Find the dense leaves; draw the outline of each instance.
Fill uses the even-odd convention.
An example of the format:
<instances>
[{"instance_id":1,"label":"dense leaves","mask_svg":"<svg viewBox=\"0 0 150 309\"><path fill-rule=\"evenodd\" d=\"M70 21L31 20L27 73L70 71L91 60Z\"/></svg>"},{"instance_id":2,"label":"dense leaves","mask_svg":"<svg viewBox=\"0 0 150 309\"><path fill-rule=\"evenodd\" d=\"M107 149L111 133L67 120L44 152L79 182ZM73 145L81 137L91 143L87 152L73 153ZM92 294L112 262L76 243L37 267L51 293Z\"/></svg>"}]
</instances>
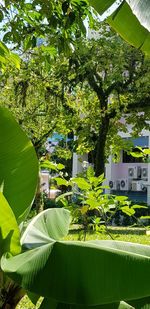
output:
<instances>
[{"instance_id":1,"label":"dense leaves","mask_svg":"<svg viewBox=\"0 0 150 309\"><path fill-rule=\"evenodd\" d=\"M104 169L104 164L110 152L110 144L112 153L120 154L120 149L128 149L132 145L119 138L118 131L127 131L127 122L132 125L136 137L143 128L148 129L149 109L150 96L149 81L149 60L144 58L142 53L138 51L124 42L113 32L106 25L99 24L101 36L98 32L89 32L89 37L94 35L96 39L77 39L74 50L68 59L63 55L58 57L56 52L52 55L48 46L42 46L35 49L34 54L26 53L28 63L22 61L20 71L7 72L1 79L1 87L0 100L2 105L9 107L32 141L39 157L44 153L46 153L45 144L46 139L53 134L54 130L64 137L64 142L60 142L52 155L54 159L59 158L60 162L68 162L71 157L73 150L81 154L87 152L91 152L90 161L95 164L97 175L102 173ZM76 142L68 141L68 134L77 135ZM120 121L122 113L126 114L126 123ZM138 111L143 111L141 116Z\"/></svg>"},{"instance_id":2,"label":"dense leaves","mask_svg":"<svg viewBox=\"0 0 150 309\"><path fill-rule=\"evenodd\" d=\"M101 15L109 16L113 11L114 13L108 20L112 27L126 40L131 44L149 54L150 39L149 28L149 11L150 9L148 0L132 1L128 0L126 1L118 0L120 1L110 0L104 1L90 0L90 6L87 0L60 0L48 1L34 0L28 3L24 0L17 2L12 0L10 1L5 1L5 4L0 4L0 16L1 28L3 35L3 42L8 43L12 42L14 47L27 50L35 47L43 42L48 42L51 48L51 52L55 51L60 53L64 51L66 55L71 55L76 39L86 34L86 25L87 21L90 28L94 28L96 24L96 11ZM96 9L94 17L92 6ZM114 6L112 10L112 5Z\"/></svg>"},{"instance_id":3,"label":"dense leaves","mask_svg":"<svg viewBox=\"0 0 150 309\"><path fill-rule=\"evenodd\" d=\"M64 51L68 54L71 50L71 43L73 43L75 38L81 36L79 35L85 34L86 30L84 24L84 19L89 15L89 19L93 20L89 6L87 0L81 1L74 0L70 1L66 0L50 1L46 0L46 1L35 0L30 3L26 3L26 1L22 0L18 2L14 1L8 1L5 5L5 10L2 6L3 13L5 18L5 22L2 27L5 33L3 38L4 42L13 42L17 47L21 46L25 50L36 46L36 44L40 44L41 40L47 40L48 35L50 40L50 45L53 45L59 52ZM10 13L13 11L13 14Z\"/></svg>"}]
</instances>

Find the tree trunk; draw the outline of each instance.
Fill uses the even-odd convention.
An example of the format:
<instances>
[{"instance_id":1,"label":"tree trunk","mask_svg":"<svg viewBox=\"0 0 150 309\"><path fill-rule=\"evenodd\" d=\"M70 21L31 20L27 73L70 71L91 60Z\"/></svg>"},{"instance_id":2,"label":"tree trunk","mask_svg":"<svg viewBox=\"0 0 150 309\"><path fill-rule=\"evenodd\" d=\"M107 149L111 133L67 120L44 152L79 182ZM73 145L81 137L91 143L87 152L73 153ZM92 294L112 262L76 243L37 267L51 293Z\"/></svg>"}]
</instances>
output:
<instances>
[{"instance_id":1,"label":"tree trunk","mask_svg":"<svg viewBox=\"0 0 150 309\"><path fill-rule=\"evenodd\" d=\"M95 175L98 176L104 173L105 169L105 148L107 136L109 128L109 124L110 120L108 115L106 115L102 117L102 121L100 125L98 138L97 141L96 149L95 162L95 168L94 166L95 171Z\"/></svg>"},{"instance_id":2,"label":"tree trunk","mask_svg":"<svg viewBox=\"0 0 150 309\"><path fill-rule=\"evenodd\" d=\"M36 210L36 212L37 214L43 211L44 209L44 207L42 199L42 194L40 186L40 175L39 173L37 188L37 190L34 202Z\"/></svg>"},{"instance_id":3,"label":"tree trunk","mask_svg":"<svg viewBox=\"0 0 150 309\"><path fill-rule=\"evenodd\" d=\"M12 282L11 281L9 288L5 290L5 287L1 292L1 299L2 297L3 301L1 301L0 309L15 309L17 305L25 294L25 291L19 286Z\"/></svg>"}]
</instances>

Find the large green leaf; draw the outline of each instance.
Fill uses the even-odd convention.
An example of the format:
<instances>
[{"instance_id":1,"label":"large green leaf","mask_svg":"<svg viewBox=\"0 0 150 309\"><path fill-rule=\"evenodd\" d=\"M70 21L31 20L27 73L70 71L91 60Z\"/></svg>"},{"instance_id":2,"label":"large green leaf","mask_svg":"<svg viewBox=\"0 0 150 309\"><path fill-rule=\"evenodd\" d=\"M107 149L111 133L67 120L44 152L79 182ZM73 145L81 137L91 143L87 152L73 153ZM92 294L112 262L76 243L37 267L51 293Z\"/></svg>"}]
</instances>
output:
<instances>
[{"instance_id":1,"label":"large green leaf","mask_svg":"<svg viewBox=\"0 0 150 309\"><path fill-rule=\"evenodd\" d=\"M93 309L134 309L134 307L133 307L127 303L122 301L121 302L108 304L95 306L79 306L73 305L69 306L69 308L67 309L90 309L88 308ZM63 309L63 307L59 307L59 304L57 308L58 309ZM48 309L47 307L46 309Z\"/></svg>"},{"instance_id":2,"label":"large green leaf","mask_svg":"<svg viewBox=\"0 0 150 309\"><path fill-rule=\"evenodd\" d=\"M19 69L20 67L20 59L18 55L11 52L7 47L1 40L0 43L0 66L2 70L5 70L8 64L12 64L13 65L17 68Z\"/></svg>"},{"instance_id":3,"label":"large green leaf","mask_svg":"<svg viewBox=\"0 0 150 309\"><path fill-rule=\"evenodd\" d=\"M135 309L149 309L150 307L150 297L146 297L148 298L139 299L132 301L128 302L133 306L134 306Z\"/></svg>"},{"instance_id":4,"label":"large green leaf","mask_svg":"<svg viewBox=\"0 0 150 309\"><path fill-rule=\"evenodd\" d=\"M58 240L66 236L68 233L70 222L70 213L69 211L64 209L55 208L53 209L48 209L43 212L39 214L31 221L23 235L21 239L21 242L23 246L30 249L38 246L46 244L51 241Z\"/></svg>"},{"instance_id":5,"label":"large green leaf","mask_svg":"<svg viewBox=\"0 0 150 309\"><path fill-rule=\"evenodd\" d=\"M93 306L87 306L73 305L61 303L57 303L56 301L46 298L48 299L44 299L40 307L40 309L133 309L135 308L125 302L122 301L117 303L103 305ZM147 308L142 308L145 309Z\"/></svg>"},{"instance_id":6,"label":"large green leaf","mask_svg":"<svg viewBox=\"0 0 150 309\"><path fill-rule=\"evenodd\" d=\"M118 303L123 300L126 302L150 296L150 287L149 283L150 273L150 247L142 245L116 241L97 241L83 242L57 241L51 238L51 234L49 226L55 218L55 208L49 212L51 219L45 219L45 212L37 217L37 223L43 219L42 226L38 225L39 229L42 228L41 234L45 233L45 242L41 243L36 240L36 233L33 237L31 230L36 222L34 218L34 225L31 224L28 232L31 237L23 237L27 247L34 248L14 257L7 254L2 257L1 264L3 270L23 287L32 292L54 300L59 303L66 304L72 304L68 308L78 309L76 308L86 309L87 306L97 309L102 308L119 308L126 305L126 309L128 304ZM61 212L61 216L66 216L66 211L62 209L56 209ZM59 230L63 229L63 220L59 220L59 225ZM57 229L58 227L54 225L53 230ZM99 307L101 304L106 306ZM51 215L54 210L54 216ZM27 243L29 240L29 247Z\"/></svg>"},{"instance_id":7,"label":"large green leaf","mask_svg":"<svg viewBox=\"0 0 150 309\"><path fill-rule=\"evenodd\" d=\"M150 31L150 1L148 0L126 0L127 2L130 6L133 12L136 16L140 22L146 29Z\"/></svg>"},{"instance_id":8,"label":"large green leaf","mask_svg":"<svg viewBox=\"0 0 150 309\"><path fill-rule=\"evenodd\" d=\"M137 48L139 48L147 54L150 54L150 35L149 31L142 26L139 21L133 13L131 9L128 4L125 1L119 10L113 13L113 15L109 18L108 19L109 24L129 43Z\"/></svg>"},{"instance_id":9,"label":"large green leaf","mask_svg":"<svg viewBox=\"0 0 150 309\"><path fill-rule=\"evenodd\" d=\"M72 178L72 182L76 184L77 184L78 187L82 190L87 190L91 188L91 186L84 178L78 177L76 178Z\"/></svg>"},{"instance_id":10,"label":"large green leaf","mask_svg":"<svg viewBox=\"0 0 150 309\"><path fill-rule=\"evenodd\" d=\"M104 12L105 14L105 11L109 9L111 6L112 5L117 1L115 0L107 0L101 1L95 0L91 0L90 2L91 4L99 13L101 16Z\"/></svg>"},{"instance_id":11,"label":"large green leaf","mask_svg":"<svg viewBox=\"0 0 150 309\"><path fill-rule=\"evenodd\" d=\"M121 3L114 13L108 19L109 24L128 42L135 47L139 48L146 53L150 55L150 34L148 30L149 28L150 19L149 18L150 4L149 0L143 0L139 1L135 0L128 0L126 1L120 1ZM108 7L105 7L105 0L90 0L90 3L96 10L100 15L104 13ZM108 1L109 6L109 7L117 1ZM111 14L111 9L110 12Z\"/></svg>"},{"instance_id":12,"label":"large green leaf","mask_svg":"<svg viewBox=\"0 0 150 309\"><path fill-rule=\"evenodd\" d=\"M37 183L38 167L38 161L33 147L31 143L25 134L15 120L11 114L7 109L0 107L0 185L3 191L3 193L12 209L16 217L20 221L29 210L35 193Z\"/></svg>"},{"instance_id":13,"label":"large green leaf","mask_svg":"<svg viewBox=\"0 0 150 309\"><path fill-rule=\"evenodd\" d=\"M9 251L10 252L15 255L16 254L20 253L21 249L20 242L20 233L19 228L17 224L16 219L10 207L2 193L0 192L0 238L0 256L5 252Z\"/></svg>"},{"instance_id":14,"label":"large green leaf","mask_svg":"<svg viewBox=\"0 0 150 309\"><path fill-rule=\"evenodd\" d=\"M88 306L72 305L68 304L58 303L55 301L51 299L47 298L48 299L44 299L40 307L40 309L134 309L134 307L124 302L120 302L112 304L101 305L97 306Z\"/></svg>"},{"instance_id":15,"label":"large green leaf","mask_svg":"<svg viewBox=\"0 0 150 309\"><path fill-rule=\"evenodd\" d=\"M57 309L57 305L58 303L56 301L49 298L44 298L41 304L40 309Z\"/></svg>"}]
</instances>

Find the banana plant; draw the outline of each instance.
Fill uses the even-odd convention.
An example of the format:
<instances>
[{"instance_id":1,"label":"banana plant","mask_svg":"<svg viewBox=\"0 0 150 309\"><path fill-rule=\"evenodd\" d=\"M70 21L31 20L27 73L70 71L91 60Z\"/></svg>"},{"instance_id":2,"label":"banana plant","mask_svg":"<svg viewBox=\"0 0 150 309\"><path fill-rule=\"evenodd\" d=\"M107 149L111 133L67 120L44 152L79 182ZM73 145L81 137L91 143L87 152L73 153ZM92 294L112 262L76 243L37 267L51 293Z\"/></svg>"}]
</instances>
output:
<instances>
[{"instance_id":1,"label":"banana plant","mask_svg":"<svg viewBox=\"0 0 150 309\"><path fill-rule=\"evenodd\" d=\"M115 241L92 241L86 242L68 241L64 239L68 232L71 217L68 210L63 209L49 209L44 211L35 217L30 223L20 239L20 235L18 223L24 219L31 206L30 206L35 193L38 171L38 164L32 144L31 144L7 109L0 108L0 204L0 259L1 263L0 278L0 308L4 309L9 308L14 309L18 300L22 297L25 291L30 292L30 296L36 300L40 296L44 297L43 301L41 305L41 309L102 309L149 308L150 304L150 287L149 283L150 273L150 247L142 245Z\"/></svg>"},{"instance_id":2,"label":"banana plant","mask_svg":"<svg viewBox=\"0 0 150 309\"><path fill-rule=\"evenodd\" d=\"M150 17L149 19L150 13L150 4L149 0L118 0L120 1L112 0L90 0L90 3L99 14L102 15L105 13L104 17L106 17L109 24L128 42L132 45L140 49L146 53L146 54L150 55Z\"/></svg>"},{"instance_id":3,"label":"banana plant","mask_svg":"<svg viewBox=\"0 0 150 309\"><path fill-rule=\"evenodd\" d=\"M28 138L22 130L19 125L11 114L7 108L0 107L0 188L13 211L16 218L19 223L25 219L30 210L31 206L35 193L37 184L38 164L34 148L32 144Z\"/></svg>"},{"instance_id":4,"label":"banana plant","mask_svg":"<svg viewBox=\"0 0 150 309\"><path fill-rule=\"evenodd\" d=\"M36 189L38 172L38 161L36 157L35 151L30 141L20 127L11 114L6 108L0 107L0 259L4 252L8 251L14 255L21 252L20 239L20 232L18 224L24 220L29 213ZM22 288L16 284L6 276L4 274L0 268L0 308L9 308L8 303L11 309L15 308L16 304L24 294L24 292Z\"/></svg>"},{"instance_id":5,"label":"banana plant","mask_svg":"<svg viewBox=\"0 0 150 309\"><path fill-rule=\"evenodd\" d=\"M9 253L5 253L1 259L1 266L4 272L27 291L29 291L38 298L41 294L44 298L40 308L43 309L65 308L72 309L102 309L149 308L150 304L150 247L143 245L130 243L119 241L89 241L85 242L73 241L68 241L64 239L68 232L70 221L71 220L69 211L62 208L58 209L53 208L44 211L36 216L29 224L21 239L22 252L14 256Z\"/></svg>"}]
</instances>

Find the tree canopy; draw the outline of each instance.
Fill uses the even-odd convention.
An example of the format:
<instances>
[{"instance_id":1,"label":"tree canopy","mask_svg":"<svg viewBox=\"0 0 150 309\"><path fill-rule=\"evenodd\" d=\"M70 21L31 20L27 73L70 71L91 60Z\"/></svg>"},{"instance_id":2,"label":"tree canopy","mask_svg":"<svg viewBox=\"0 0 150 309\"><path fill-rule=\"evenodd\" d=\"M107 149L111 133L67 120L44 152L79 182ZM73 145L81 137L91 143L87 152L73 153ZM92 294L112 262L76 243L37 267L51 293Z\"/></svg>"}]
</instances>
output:
<instances>
[{"instance_id":1,"label":"tree canopy","mask_svg":"<svg viewBox=\"0 0 150 309\"><path fill-rule=\"evenodd\" d=\"M117 134L119 130L126 130L125 126L120 122L122 114L126 115L127 121L133 125L135 135L138 135L141 130L147 127L146 119L149 120L149 99L150 95L149 86L149 60L143 56L141 52L130 46L117 36L115 32L110 30L109 26L100 24L100 31L96 33L96 39L80 38L76 39L76 44L70 56L63 54L59 55L56 53L52 55L49 46L40 46L26 52L25 60L21 62L21 67L19 71L17 69L6 73L1 78L1 95L0 93L1 104L9 106L20 123L32 140L33 143L39 156L42 154L41 149L47 137L53 133L54 131L65 135L71 132L78 137L74 144L74 150L80 153L91 152L91 159L95 166L98 175L104 170L104 163L110 151L110 145L113 152L127 146L121 142L121 138ZM57 150L57 154L66 156L69 150L61 148ZM146 112L139 116L138 111Z\"/></svg>"},{"instance_id":2,"label":"tree canopy","mask_svg":"<svg viewBox=\"0 0 150 309\"><path fill-rule=\"evenodd\" d=\"M140 49L150 55L150 36L149 32L150 28L149 16L150 10L150 5L148 0L133 1L127 0L126 1L120 0L117 1L113 0L90 0L89 2L86 0L60 0L48 1L35 0L28 2L22 0L20 1L8 0L0 4L0 28L1 30L3 43L12 43L14 48L26 50L37 45L37 40L39 44L43 39L47 41L51 47L55 48L59 53L65 51L68 55L71 51L76 39L86 34L85 18L90 28L95 27L96 16L97 12L101 15L105 14L108 23L127 41L132 45ZM94 14L93 13L93 8L95 9ZM112 4L114 7L112 11Z\"/></svg>"}]
</instances>

